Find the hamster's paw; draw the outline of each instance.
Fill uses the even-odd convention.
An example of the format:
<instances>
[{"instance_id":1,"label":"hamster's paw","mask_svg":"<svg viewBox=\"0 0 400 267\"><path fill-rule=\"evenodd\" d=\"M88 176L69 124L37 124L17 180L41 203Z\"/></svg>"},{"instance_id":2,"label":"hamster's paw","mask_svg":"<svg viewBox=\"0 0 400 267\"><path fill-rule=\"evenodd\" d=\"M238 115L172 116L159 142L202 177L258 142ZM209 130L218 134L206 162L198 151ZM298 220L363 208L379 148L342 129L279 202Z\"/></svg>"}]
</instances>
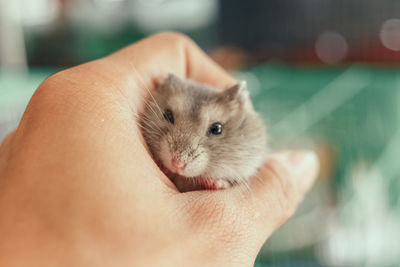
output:
<instances>
[{"instance_id":1,"label":"hamster's paw","mask_svg":"<svg viewBox=\"0 0 400 267\"><path fill-rule=\"evenodd\" d=\"M231 187L231 185L228 181L220 179L219 179L214 182L216 190L221 190L226 189L230 187Z\"/></svg>"},{"instance_id":2,"label":"hamster's paw","mask_svg":"<svg viewBox=\"0 0 400 267\"><path fill-rule=\"evenodd\" d=\"M231 187L231 185L228 181L221 179L212 180L210 179L208 179L203 182L204 189L209 190L223 190Z\"/></svg>"}]
</instances>

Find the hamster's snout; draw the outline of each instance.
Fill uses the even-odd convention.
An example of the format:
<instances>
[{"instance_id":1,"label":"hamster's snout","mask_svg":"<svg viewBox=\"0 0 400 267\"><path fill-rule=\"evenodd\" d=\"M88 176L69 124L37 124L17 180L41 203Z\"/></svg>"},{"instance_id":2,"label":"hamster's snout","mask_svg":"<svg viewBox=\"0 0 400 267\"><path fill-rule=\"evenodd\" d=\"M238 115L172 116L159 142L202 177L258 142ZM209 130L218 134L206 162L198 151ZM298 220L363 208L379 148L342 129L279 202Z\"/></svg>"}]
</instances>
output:
<instances>
[{"instance_id":1,"label":"hamster's snout","mask_svg":"<svg viewBox=\"0 0 400 267\"><path fill-rule=\"evenodd\" d=\"M176 157L172 157L171 162L172 167L174 167L176 171L182 171L186 168L187 164L187 163L181 160Z\"/></svg>"},{"instance_id":2,"label":"hamster's snout","mask_svg":"<svg viewBox=\"0 0 400 267\"><path fill-rule=\"evenodd\" d=\"M161 140L160 150L159 154L159 158L164 166L170 171L179 175L187 177L193 177L201 175L207 167L207 162L208 162L206 154L198 143L190 142L183 143L181 138L180 143L176 143L172 138L166 138Z\"/></svg>"}]
</instances>

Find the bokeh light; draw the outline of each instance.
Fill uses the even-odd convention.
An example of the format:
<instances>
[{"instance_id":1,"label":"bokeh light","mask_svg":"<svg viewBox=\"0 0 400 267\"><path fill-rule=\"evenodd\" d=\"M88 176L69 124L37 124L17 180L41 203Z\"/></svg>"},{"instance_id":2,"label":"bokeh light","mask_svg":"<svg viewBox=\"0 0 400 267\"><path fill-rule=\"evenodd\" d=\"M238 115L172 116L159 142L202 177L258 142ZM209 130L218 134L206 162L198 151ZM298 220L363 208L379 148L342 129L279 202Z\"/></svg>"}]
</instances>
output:
<instances>
[{"instance_id":1,"label":"bokeh light","mask_svg":"<svg viewBox=\"0 0 400 267\"><path fill-rule=\"evenodd\" d=\"M383 23L380 33L380 38L383 45L387 48L394 51L400 51L400 19L389 19Z\"/></svg>"},{"instance_id":2,"label":"bokeh light","mask_svg":"<svg viewBox=\"0 0 400 267\"><path fill-rule=\"evenodd\" d=\"M315 45L316 53L321 61L327 64L333 64L338 63L343 60L346 56L348 52L348 45L344 37L340 34L336 32L323 32L318 38Z\"/></svg>"}]
</instances>

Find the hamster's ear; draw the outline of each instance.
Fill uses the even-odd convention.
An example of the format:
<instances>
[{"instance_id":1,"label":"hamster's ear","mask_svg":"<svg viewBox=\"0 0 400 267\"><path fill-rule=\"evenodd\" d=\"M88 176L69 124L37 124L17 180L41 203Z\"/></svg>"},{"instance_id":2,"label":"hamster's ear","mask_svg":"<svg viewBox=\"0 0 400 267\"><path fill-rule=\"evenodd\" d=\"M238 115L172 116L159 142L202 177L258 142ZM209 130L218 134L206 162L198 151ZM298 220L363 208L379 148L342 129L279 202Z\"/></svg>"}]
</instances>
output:
<instances>
[{"instance_id":1,"label":"hamster's ear","mask_svg":"<svg viewBox=\"0 0 400 267\"><path fill-rule=\"evenodd\" d=\"M171 73L169 73L166 81L168 85L175 88L179 88L181 85L183 81L177 76L175 74Z\"/></svg>"},{"instance_id":2,"label":"hamster's ear","mask_svg":"<svg viewBox=\"0 0 400 267\"><path fill-rule=\"evenodd\" d=\"M160 86L167 90L170 90L174 91L179 90L182 86L183 81L177 76L175 74L169 73L168 76L161 81Z\"/></svg>"},{"instance_id":3,"label":"hamster's ear","mask_svg":"<svg viewBox=\"0 0 400 267\"><path fill-rule=\"evenodd\" d=\"M245 103L249 98L249 94L246 81L240 81L240 82L231 87L227 89L223 92L223 98L228 101L231 101L236 99L240 101L241 103Z\"/></svg>"},{"instance_id":4,"label":"hamster's ear","mask_svg":"<svg viewBox=\"0 0 400 267\"><path fill-rule=\"evenodd\" d=\"M176 83L180 83L182 82L180 78L174 74L172 73L168 73L167 82L172 83L170 84Z\"/></svg>"}]
</instances>

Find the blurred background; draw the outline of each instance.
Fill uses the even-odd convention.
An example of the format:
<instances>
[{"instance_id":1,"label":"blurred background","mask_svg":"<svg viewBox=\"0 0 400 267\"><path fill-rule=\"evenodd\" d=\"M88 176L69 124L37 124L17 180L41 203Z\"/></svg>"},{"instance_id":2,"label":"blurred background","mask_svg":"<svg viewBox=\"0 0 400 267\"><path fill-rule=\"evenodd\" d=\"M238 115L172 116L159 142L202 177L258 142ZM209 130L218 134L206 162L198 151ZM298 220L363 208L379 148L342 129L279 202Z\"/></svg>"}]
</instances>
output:
<instances>
[{"instance_id":1,"label":"blurred background","mask_svg":"<svg viewBox=\"0 0 400 267\"><path fill-rule=\"evenodd\" d=\"M188 34L213 58L238 78L247 80L255 106L268 124L272 148L311 148L317 151L322 162L320 179L292 219L275 233L262 249L255 266L400 266L400 71L400 0L249 0L245 1L235 0L0 0L0 141L16 126L33 92L46 77L62 69L101 57L153 33L166 30L178 31Z\"/></svg>"}]
</instances>

